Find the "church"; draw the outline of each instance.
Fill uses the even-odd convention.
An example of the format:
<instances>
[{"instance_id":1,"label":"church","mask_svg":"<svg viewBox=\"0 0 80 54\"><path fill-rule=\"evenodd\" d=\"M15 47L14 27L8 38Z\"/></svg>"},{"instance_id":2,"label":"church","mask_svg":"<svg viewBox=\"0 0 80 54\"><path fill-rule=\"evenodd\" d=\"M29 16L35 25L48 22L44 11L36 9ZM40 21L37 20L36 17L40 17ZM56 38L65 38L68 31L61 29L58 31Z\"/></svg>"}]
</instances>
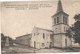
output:
<instances>
[{"instance_id":1,"label":"church","mask_svg":"<svg viewBox=\"0 0 80 54\"><path fill-rule=\"evenodd\" d=\"M46 48L57 47L62 48L71 47L72 43L71 45L71 39L67 36L66 35L66 30L68 30L70 26L69 27L68 21L68 17L69 15L68 14L64 12L62 5L61 0L59 0L58 3L57 10L55 14L51 16L53 17L51 17L52 19L52 30L45 29L36 27L34 27L32 31L31 44L30 43L31 47L32 47L40 49L42 48Z\"/></svg>"}]
</instances>

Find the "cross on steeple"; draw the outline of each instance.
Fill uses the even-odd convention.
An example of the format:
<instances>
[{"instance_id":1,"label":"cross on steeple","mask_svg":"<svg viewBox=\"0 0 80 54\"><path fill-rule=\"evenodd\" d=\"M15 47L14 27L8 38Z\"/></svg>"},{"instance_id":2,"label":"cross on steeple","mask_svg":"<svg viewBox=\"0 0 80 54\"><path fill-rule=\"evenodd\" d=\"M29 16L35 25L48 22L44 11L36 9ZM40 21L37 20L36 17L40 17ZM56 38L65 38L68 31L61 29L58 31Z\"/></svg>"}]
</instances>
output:
<instances>
[{"instance_id":1,"label":"cross on steeple","mask_svg":"<svg viewBox=\"0 0 80 54\"><path fill-rule=\"evenodd\" d=\"M57 13L62 11L63 13L63 10L61 0L59 0L58 3L57 9Z\"/></svg>"}]
</instances>

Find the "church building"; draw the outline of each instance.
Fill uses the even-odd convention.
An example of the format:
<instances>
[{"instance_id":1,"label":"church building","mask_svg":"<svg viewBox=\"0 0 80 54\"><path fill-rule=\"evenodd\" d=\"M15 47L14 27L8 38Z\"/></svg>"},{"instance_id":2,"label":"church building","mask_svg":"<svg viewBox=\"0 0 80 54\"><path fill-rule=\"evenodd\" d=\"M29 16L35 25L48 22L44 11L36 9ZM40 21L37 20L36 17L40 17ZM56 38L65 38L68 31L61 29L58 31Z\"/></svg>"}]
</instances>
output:
<instances>
[{"instance_id":1,"label":"church building","mask_svg":"<svg viewBox=\"0 0 80 54\"><path fill-rule=\"evenodd\" d=\"M57 47L62 48L71 47L71 39L67 36L66 35L66 30L70 29L69 28L68 21L68 17L69 15L68 14L64 12L62 5L61 0L59 0L58 3L57 9L56 13L52 16L52 30L42 29L43 28L34 27L33 31L32 32L31 45L31 47L37 48L41 49L39 48L46 48Z\"/></svg>"}]
</instances>

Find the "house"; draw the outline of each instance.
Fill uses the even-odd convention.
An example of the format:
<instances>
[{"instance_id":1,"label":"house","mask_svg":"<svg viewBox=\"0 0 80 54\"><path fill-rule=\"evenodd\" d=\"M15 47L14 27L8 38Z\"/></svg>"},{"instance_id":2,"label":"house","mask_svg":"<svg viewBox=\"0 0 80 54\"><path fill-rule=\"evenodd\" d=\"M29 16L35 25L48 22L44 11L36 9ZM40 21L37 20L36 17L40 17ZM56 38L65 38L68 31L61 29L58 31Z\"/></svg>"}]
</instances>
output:
<instances>
[{"instance_id":1,"label":"house","mask_svg":"<svg viewBox=\"0 0 80 54\"><path fill-rule=\"evenodd\" d=\"M32 31L31 46L31 47L38 48L38 49L43 48L50 48L51 42L50 35L51 37L52 31L52 30L45 29L37 27L34 27Z\"/></svg>"},{"instance_id":2,"label":"house","mask_svg":"<svg viewBox=\"0 0 80 54\"><path fill-rule=\"evenodd\" d=\"M30 46L30 42L32 34L27 34L25 35L21 35L23 36L16 37L16 41L14 41L18 44L29 46Z\"/></svg>"}]
</instances>

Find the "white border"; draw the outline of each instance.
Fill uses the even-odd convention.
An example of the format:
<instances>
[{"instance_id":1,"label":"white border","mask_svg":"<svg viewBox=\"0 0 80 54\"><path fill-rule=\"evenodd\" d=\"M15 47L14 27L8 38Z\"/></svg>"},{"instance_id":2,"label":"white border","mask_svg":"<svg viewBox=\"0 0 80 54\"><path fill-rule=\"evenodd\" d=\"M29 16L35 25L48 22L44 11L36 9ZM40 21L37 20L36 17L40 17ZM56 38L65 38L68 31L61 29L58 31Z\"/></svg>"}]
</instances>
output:
<instances>
[{"instance_id":1,"label":"white border","mask_svg":"<svg viewBox=\"0 0 80 54\"><path fill-rule=\"evenodd\" d=\"M23 54L80 54L80 52L67 52L65 53L20 53ZM0 0L0 2L13 1L58 1L56 0ZM0 54L1 54L1 41L0 42ZM1 30L1 23L0 25L0 32ZM1 40L1 35L0 34L0 38ZM0 18L1 20L1 15ZM1 13L1 12L0 11L0 13ZM0 20L0 22L1 22L1 21Z\"/></svg>"}]
</instances>

